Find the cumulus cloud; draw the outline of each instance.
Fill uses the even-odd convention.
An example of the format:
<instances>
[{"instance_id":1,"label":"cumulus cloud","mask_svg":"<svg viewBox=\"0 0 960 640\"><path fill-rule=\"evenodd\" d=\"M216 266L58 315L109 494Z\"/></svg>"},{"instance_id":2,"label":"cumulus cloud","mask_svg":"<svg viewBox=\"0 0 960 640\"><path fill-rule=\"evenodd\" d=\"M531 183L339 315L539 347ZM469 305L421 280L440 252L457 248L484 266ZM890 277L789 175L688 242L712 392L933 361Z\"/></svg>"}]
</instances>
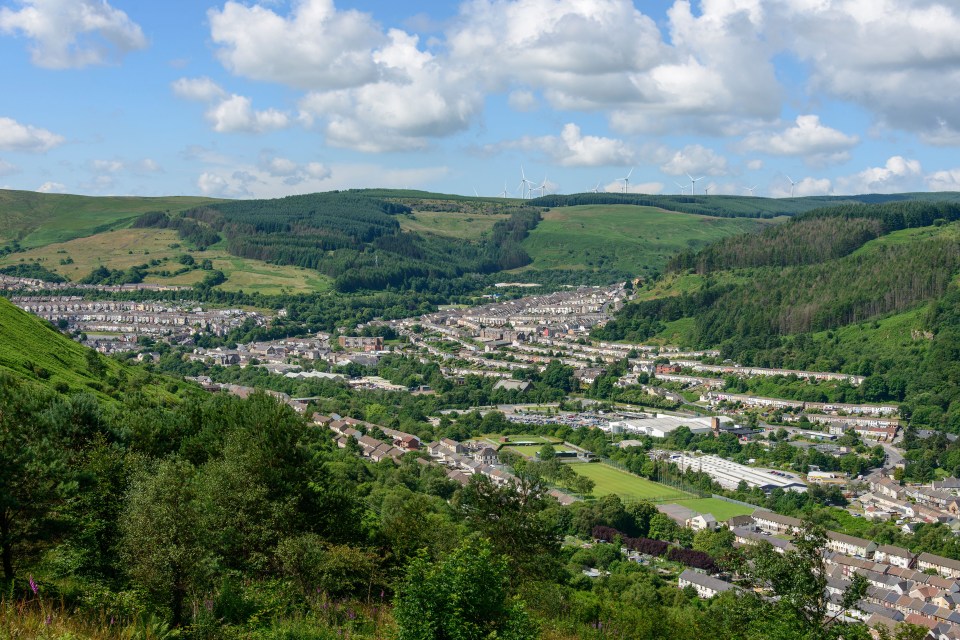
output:
<instances>
[{"instance_id":1,"label":"cumulus cloud","mask_svg":"<svg viewBox=\"0 0 960 640\"><path fill-rule=\"evenodd\" d=\"M210 102L227 97L226 93L221 87L208 77L202 77L198 78L181 78L170 84L175 95L184 99L205 102Z\"/></svg>"},{"instance_id":2,"label":"cumulus cloud","mask_svg":"<svg viewBox=\"0 0 960 640\"><path fill-rule=\"evenodd\" d=\"M370 15L352 10L337 10L332 0L302 0L295 3L290 16L281 16L263 4L247 5L232 1L227 2L221 10L211 9L208 13L212 39L219 47L217 55L229 71L250 78L287 84L305 89L330 90L359 86L378 79L378 69L370 53L385 41L382 31Z\"/></svg>"},{"instance_id":3,"label":"cumulus cloud","mask_svg":"<svg viewBox=\"0 0 960 640\"><path fill-rule=\"evenodd\" d=\"M922 168L920 162L914 159L907 159L901 156L894 156L889 158L883 167L871 167L851 176L841 177L836 180L836 192L846 194L879 193L891 193L913 191L918 188L922 180Z\"/></svg>"},{"instance_id":4,"label":"cumulus cloud","mask_svg":"<svg viewBox=\"0 0 960 640\"><path fill-rule=\"evenodd\" d=\"M747 136L742 146L747 150L782 156L802 156L809 162L818 164L843 161L849 158L848 151L859 143L858 136L845 134L841 131L822 125L818 115L799 115L794 125L778 133L767 133L757 132Z\"/></svg>"},{"instance_id":5,"label":"cumulus cloud","mask_svg":"<svg viewBox=\"0 0 960 640\"><path fill-rule=\"evenodd\" d=\"M771 197L781 198L794 196L795 197L830 195L834 193L833 183L827 178L821 178L805 177L800 180L795 182L791 190L791 185L788 179L784 178L771 187L770 192Z\"/></svg>"},{"instance_id":6,"label":"cumulus cloud","mask_svg":"<svg viewBox=\"0 0 960 640\"><path fill-rule=\"evenodd\" d=\"M589 166L631 165L635 158L634 152L623 140L594 136L584 136L576 124L568 123L563 128L559 136L524 137L518 140L501 143L487 147L486 151L495 151L506 148L515 148L540 152L551 162L559 165L572 167Z\"/></svg>"},{"instance_id":7,"label":"cumulus cloud","mask_svg":"<svg viewBox=\"0 0 960 640\"><path fill-rule=\"evenodd\" d=\"M15 10L6 7L0 8L0 31L7 33L20 33L33 41L30 47L32 60L38 66L57 69L74 68L116 61L129 52L146 48L147 41L140 27L124 12L111 6L106 0L19 0L22 8Z\"/></svg>"},{"instance_id":8,"label":"cumulus cloud","mask_svg":"<svg viewBox=\"0 0 960 640\"><path fill-rule=\"evenodd\" d=\"M67 189L66 185L56 182L50 181L45 182L36 189L37 192L44 193L65 193Z\"/></svg>"},{"instance_id":9,"label":"cumulus cloud","mask_svg":"<svg viewBox=\"0 0 960 640\"><path fill-rule=\"evenodd\" d=\"M64 138L45 129L22 124L10 118L0 116L0 150L11 151L44 152L58 146L64 142Z\"/></svg>"},{"instance_id":10,"label":"cumulus cloud","mask_svg":"<svg viewBox=\"0 0 960 640\"><path fill-rule=\"evenodd\" d=\"M656 153L662 163L660 167L661 171L669 175L684 175L689 174L717 176L727 174L727 159L711 149L698 145L688 145L682 149L671 152L665 149L660 149Z\"/></svg>"},{"instance_id":11,"label":"cumulus cloud","mask_svg":"<svg viewBox=\"0 0 960 640\"><path fill-rule=\"evenodd\" d=\"M926 184L931 191L960 191L960 168L936 171L926 177Z\"/></svg>"},{"instance_id":12,"label":"cumulus cloud","mask_svg":"<svg viewBox=\"0 0 960 640\"><path fill-rule=\"evenodd\" d=\"M123 172L129 172L139 174L158 173L163 171L162 167L154 160L150 158L144 158L139 160L105 159L95 159L90 162L90 167L95 173L104 174L115 174Z\"/></svg>"},{"instance_id":13,"label":"cumulus cloud","mask_svg":"<svg viewBox=\"0 0 960 640\"><path fill-rule=\"evenodd\" d=\"M259 133L284 128L289 125L290 119L288 115L275 109L269 109L262 111L253 110L251 100L244 96L234 94L209 108L205 116L216 132L238 132Z\"/></svg>"},{"instance_id":14,"label":"cumulus cloud","mask_svg":"<svg viewBox=\"0 0 960 640\"><path fill-rule=\"evenodd\" d=\"M886 125L919 133L932 142L940 138L944 144L960 144L960 113L956 108L960 95L960 42L956 37L960 24L960 6L950 0L836 0L832 2L779 2L780 24L787 25L788 47L811 66L812 86L839 98L855 102L873 113Z\"/></svg>"}]
</instances>

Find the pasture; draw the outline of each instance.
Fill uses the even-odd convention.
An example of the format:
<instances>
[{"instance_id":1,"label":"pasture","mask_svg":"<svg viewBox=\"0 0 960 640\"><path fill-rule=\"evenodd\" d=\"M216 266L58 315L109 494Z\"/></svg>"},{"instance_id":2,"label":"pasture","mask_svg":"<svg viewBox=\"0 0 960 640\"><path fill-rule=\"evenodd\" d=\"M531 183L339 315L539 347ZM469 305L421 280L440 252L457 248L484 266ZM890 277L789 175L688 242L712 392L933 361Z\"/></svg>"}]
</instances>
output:
<instances>
[{"instance_id":1,"label":"pasture","mask_svg":"<svg viewBox=\"0 0 960 640\"><path fill-rule=\"evenodd\" d=\"M199 197L93 197L65 194L42 194L28 191L0 190L0 210L3 214L0 218L0 244L18 238L23 247L37 247L56 242L62 242L126 226L141 214L150 211L162 211L177 212L219 200Z\"/></svg>"},{"instance_id":2,"label":"pasture","mask_svg":"<svg viewBox=\"0 0 960 640\"><path fill-rule=\"evenodd\" d=\"M299 267L274 265L262 261L235 257L220 249L212 248L202 252L189 250L179 238L176 231L167 229L121 229L59 243L55 243L0 258L0 267L11 265L21 261L37 261L45 267L73 281L82 279L99 266L123 270L135 265L159 261L161 265L150 267L145 282L178 285L191 285L200 281L208 272L196 269L177 276L167 277L159 275L160 271L174 272L183 266L176 260L180 255L189 253L198 263L204 259L211 259L214 268L223 272L228 279L220 288L227 291L259 292L265 294L304 293L328 290L331 286L331 280L317 272Z\"/></svg>"},{"instance_id":3,"label":"pasture","mask_svg":"<svg viewBox=\"0 0 960 640\"><path fill-rule=\"evenodd\" d=\"M615 494L628 501L638 500L676 501L694 498L690 493L648 480L605 464L590 463L573 465L571 468L577 473L594 480L595 484L593 495L598 498L610 494Z\"/></svg>"}]
</instances>

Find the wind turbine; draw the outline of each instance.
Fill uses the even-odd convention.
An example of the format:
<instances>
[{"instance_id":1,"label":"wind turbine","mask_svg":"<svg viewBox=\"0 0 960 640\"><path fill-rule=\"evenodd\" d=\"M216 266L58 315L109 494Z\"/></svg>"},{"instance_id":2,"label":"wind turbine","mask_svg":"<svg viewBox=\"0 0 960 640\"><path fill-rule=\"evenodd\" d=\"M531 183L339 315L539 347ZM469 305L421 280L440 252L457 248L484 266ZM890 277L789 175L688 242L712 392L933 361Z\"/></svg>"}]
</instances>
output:
<instances>
[{"instance_id":1,"label":"wind turbine","mask_svg":"<svg viewBox=\"0 0 960 640\"><path fill-rule=\"evenodd\" d=\"M529 186L534 184L526 179L522 165L521 166L521 181L518 190L520 190L522 199L527 199L529 192Z\"/></svg>"},{"instance_id":2,"label":"wind turbine","mask_svg":"<svg viewBox=\"0 0 960 640\"><path fill-rule=\"evenodd\" d=\"M794 197L794 190L796 183L796 182L792 180L793 179L788 176L787 176L789 183L790 181L791 187L791 197Z\"/></svg>"},{"instance_id":3,"label":"wind turbine","mask_svg":"<svg viewBox=\"0 0 960 640\"><path fill-rule=\"evenodd\" d=\"M695 185L697 181L701 180L706 176L702 176L698 178L693 178L689 173L685 174L690 178L691 182L691 195L695 195Z\"/></svg>"},{"instance_id":4,"label":"wind turbine","mask_svg":"<svg viewBox=\"0 0 960 640\"><path fill-rule=\"evenodd\" d=\"M474 186L473 190L475 195L475 197L479 197L479 195L476 188Z\"/></svg>"},{"instance_id":5,"label":"wind turbine","mask_svg":"<svg viewBox=\"0 0 960 640\"><path fill-rule=\"evenodd\" d=\"M632 174L633 167L631 168L626 177L618 179L618 181L623 181L623 188L622 193L628 193L629 187L629 179Z\"/></svg>"},{"instance_id":6,"label":"wind turbine","mask_svg":"<svg viewBox=\"0 0 960 640\"><path fill-rule=\"evenodd\" d=\"M503 191L499 194L499 197L504 198L506 198L508 193L506 183L504 183L504 187Z\"/></svg>"},{"instance_id":7,"label":"wind turbine","mask_svg":"<svg viewBox=\"0 0 960 640\"><path fill-rule=\"evenodd\" d=\"M709 191L712 187L713 186L709 185L704 188L705 195L709 195Z\"/></svg>"},{"instance_id":8,"label":"wind turbine","mask_svg":"<svg viewBox=\"0 0 960 640\"><path fill-rule=\"evenodd\" d=\"M540 194L539 198L545 195L545 191L547 184L547 178L546 174L543 180L543 181L539 186L535 186L533 190L539 190Z\"/></svg>"},{"instance_id":9,"label":"wind turbine","mask_svg":"<svg viewBox=\"0 0 960 640\"><path fill-rule=\"evenodd\" d=\"M686 191L687 186L680 183L676 183L675 181L675 183L681 190L681 195L685 194L685 189Z\"/></svg>"},{"instance_id":10,"label":"wind turbine","mask_svg":"<svg viewBox=\"0 0 960 640\"><path fill-rule=\"evenodd\" d=\"M600 182L598 182L594 188L589 192L593 193L597 193L599 192Z\"/></svg>"},{"instance_id":11,"label":"wind turbine","mask_svg":"<svg viewBox=\"0 0 960 640\"><path fill-rule=\"evenodd\" d=\"M743 187L744 190L749 192L750 196L753 197L754 195L754 191L757 187L759 185L755 185L752 187Z\"/></svg>"}]
</instances>

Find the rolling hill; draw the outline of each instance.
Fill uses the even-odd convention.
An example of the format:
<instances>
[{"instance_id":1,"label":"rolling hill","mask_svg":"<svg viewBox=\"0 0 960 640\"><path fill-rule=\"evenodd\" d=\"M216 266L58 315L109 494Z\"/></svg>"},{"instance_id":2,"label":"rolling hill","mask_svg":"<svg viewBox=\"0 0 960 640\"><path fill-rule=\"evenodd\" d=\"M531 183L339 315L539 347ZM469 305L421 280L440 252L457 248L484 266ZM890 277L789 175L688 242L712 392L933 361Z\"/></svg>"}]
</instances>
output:
<instances>
[{"instance_id":1,"label":"rolling hill","mask_svg":"<svg viewBox=\"0 0 960 640\"><path fill-rule=\"evenodd\" d=\"M221 201L199 198L97 198L0 190L0 237L10 241L0 248L0 269L32 262L75 282L101 266L113 270L141 269L146 281L193 286L206 276L200 271L180 268L176 261L189 252L226 276L221 288L270 294L395 289L461 291L477 285L476 276L508 272L509 278L547 284L596 284L658 274L668 267L676 254L690 256L716 240L759 231L809 211L840 209L866 202L958 202L960 194L950 193L774 199L733 196L649 196L634 194L597 194L553 195L530 200L462 196L407 190L368 189L305 195L269 200Z\"/></svg>"},{"instance_id":2,"label":"rolling hill","mask_svg":"<svg viewBox=\"0 0 960 640\"><path fill-rule=\"evenodd\" d=\"M93 197L63 194L48 194L26 191L0 190L0 245L17 241L21 247L39 247L55 242L61 242L127 226L139 215L149 211L163 211L178 212L206 203L213 203L217 200L199 197Z\"/></svg>"},{"instance_id":3,"label":"rolling hill","mask_svg":"<svg viewBox=\"0 0 960 640\"><path fill-rule=\"evenodd\" d=\"M853 205L812 211L757 234L733 236L672 259L667 276L640 291L636 301L626 306L615 319L593 334L599 339L640 341L665 339L695 348L719 348L723 357L743 364L813 370L832 370L867 376L867 383L852 392L851 400L904 402L904 411L917 424L960 431L960 288L960 204L926 202L891 202L879 205Z\"/></svg>"}]
</instances>

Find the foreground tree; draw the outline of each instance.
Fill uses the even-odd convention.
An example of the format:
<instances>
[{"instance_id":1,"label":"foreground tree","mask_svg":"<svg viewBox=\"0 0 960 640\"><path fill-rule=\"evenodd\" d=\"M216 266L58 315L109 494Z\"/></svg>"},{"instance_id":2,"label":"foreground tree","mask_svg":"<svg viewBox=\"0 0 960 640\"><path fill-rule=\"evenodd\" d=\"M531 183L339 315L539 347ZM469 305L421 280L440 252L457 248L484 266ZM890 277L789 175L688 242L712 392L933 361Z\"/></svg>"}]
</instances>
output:
<instances>
[{"instance_id":1,"label":"foreground tree","mask_svg":"<svg viewBox=\"0 0 960 640\"><path fill-rule=\"evenodd\" d=\"M508 563L504 557L496 554L488 541L475 539L466 542L441 562L431 564L424 553L411 563L395 600L394 613L399 630L399 640L482 640L495 637L501 640L532 640L537 634L535 626L529 618L521 601L510 597L508 590Z\"/></svg>"},{"instance_id":2,"label":"foreground tree","mask_svg":"<svg viewBox=\"0 0 960 640\"><path fill-rule=\"evenodd\" d=\"M207 553L201 542L200 522L194 469L189 463L178 460L160 462L150 473L146 471L134 480L127 498L122 524L123 533L122 554L129 576L147 591L156 606L169 609L172 624L179 627L184 621L184 606L189 594L197 588L207 564Z\"/></svg>"}]
</instances>

